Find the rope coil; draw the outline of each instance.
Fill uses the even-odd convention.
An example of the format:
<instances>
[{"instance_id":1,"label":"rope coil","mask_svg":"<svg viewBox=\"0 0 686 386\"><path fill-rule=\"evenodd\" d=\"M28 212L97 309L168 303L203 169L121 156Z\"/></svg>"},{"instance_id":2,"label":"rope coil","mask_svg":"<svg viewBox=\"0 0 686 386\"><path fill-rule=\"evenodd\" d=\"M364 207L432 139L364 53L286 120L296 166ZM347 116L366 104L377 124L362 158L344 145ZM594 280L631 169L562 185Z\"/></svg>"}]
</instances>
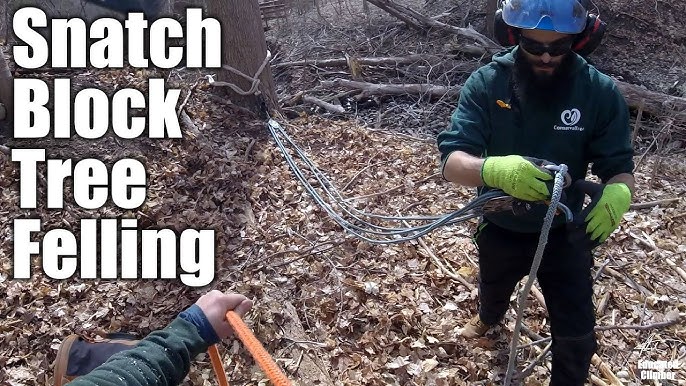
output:
<instances>
[{"instance_id":1,"label":"rope coil","mask_svg":"<svg viewBox=\"0 0 686 386\"><path fill-rule=\"evenodd\" d=\"M275 120L269 119L268 127L272 136L292 171L306 191L321 208L337 223L347 232L360 239L375 244L390 244L404 242L418 238L440 227L454 224L482 216L485 210L485 205L492 203L494 199L512 199L512 197L499 190L492 190L477 197L466 204L463 208L444 215L414 216L393 216L370 213L358 209L342 196L331 181L327 178L307 156L304 152ZM310 182L308 177L296 162L294 157L289 152L287 145L301 161L325 194L328 201L324 199ZM553 207L562 211L570 222L572 217L571 211L563 204L558 202ZM400 224L394 227L383 226L372 223L368 220L394 222ZM421 224L413 226L406 225L413 222Z\"/></svg>"}]
</instances>

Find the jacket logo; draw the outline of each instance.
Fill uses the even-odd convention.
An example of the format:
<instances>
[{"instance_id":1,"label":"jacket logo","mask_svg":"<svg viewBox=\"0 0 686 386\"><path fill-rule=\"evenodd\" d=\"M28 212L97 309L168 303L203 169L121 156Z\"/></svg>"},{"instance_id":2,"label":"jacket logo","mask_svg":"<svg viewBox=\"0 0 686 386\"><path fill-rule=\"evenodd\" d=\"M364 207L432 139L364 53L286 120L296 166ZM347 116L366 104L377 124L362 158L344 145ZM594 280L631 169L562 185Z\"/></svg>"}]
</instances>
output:
<instances>
[{"instance_id":1,"label":"jacket logo","mask_svg":"<svg viewBox=\"0 0 686 386\"><path fill-rule=\"evenodd\" d=\"M584 131L584 127L577 125L581 118L581 113L579 109L575 108L574 109L566 110L562 111L560 118L563 126L554 125L554 130L559 131L575 131L579 132Z\"/></svg>"},{"instance_id":2,"label":"jacket logo","mask_svg":"<svg viewBox=\"0 0 686 386\"><path fill-rule=\"evenodd\" d=\"M581 114L579 110L575 108L575 109L568 110L564 110L561 114L561 120L564 125L568 126L572 126L576 124L580 120L581 116Z\"/></svg>"}]
</instances>

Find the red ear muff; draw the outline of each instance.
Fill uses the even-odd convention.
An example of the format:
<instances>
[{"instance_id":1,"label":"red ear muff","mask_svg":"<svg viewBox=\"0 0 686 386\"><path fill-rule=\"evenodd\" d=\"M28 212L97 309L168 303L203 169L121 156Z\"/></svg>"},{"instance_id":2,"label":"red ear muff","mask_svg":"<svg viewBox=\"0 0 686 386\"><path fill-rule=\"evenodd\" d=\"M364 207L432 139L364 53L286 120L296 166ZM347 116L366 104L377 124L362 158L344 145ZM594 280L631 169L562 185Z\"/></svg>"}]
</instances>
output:
<instances>
[{"instance_id":1,"label":"red ear muff","mask_svg":"<svg viewBox=\"0 0 686 386\"><path fill-rule=\"evenodd\" d=\"M584 31L577 35L572 47L574 51L580 55L585 57L592 53L600 44L606 29L606 25L596 14L588 14L587 21Z\"/></svg>"},{"instance_id":2,"label":"red ear muff","mask_svg":"<svg viewBox=\"0 0 686 386\"><path fill-rule=\"evenodd\" d=\"M582 56L585 57L592 53L600 44L606 29L606 23L601 20L596 14L589 14L587 18L585 29L577 35L572 46L573 51ZM502 9L496 11L494 19L494 34L497 41L500 45L507 47L519 44L519 37L520 33L519 29L512 27L505 23L502 17Z\"/></svg>"},{"instance_id":3,"label":"red ear muff","mask_svg":"<svg viewBox=\"0 0 686 386\"><path fill-rule=\"evenodd\" d=\"M506 47L511 46L517 45L519 41L519 30L508 25L504 21L502 17L502 11L500 9L496 11L494 19L494 33L495 37L499 44Z\"/></svg>"}]
</instances>

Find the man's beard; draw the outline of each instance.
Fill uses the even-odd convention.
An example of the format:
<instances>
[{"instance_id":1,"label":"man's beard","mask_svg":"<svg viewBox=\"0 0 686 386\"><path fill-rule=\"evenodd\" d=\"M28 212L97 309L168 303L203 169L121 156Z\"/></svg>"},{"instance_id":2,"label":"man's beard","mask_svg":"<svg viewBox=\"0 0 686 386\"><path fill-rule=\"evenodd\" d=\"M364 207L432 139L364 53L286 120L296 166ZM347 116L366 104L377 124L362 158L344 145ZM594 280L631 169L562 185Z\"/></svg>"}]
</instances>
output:
<instances>
[{"instance_id":1,"label":"man's beard","mask_svg":"<svg viewBox=\"0 0 686 386\"><path fill-rule=\"evenodd\" d=\"M558 99L564 93L568 91L567 83L569 81L570 69L573 62L573 54L569 53L563 58L557 66L543 63L539 60L530 61L520 52L516 55L514 69L512 75L512 84L515 95L520 101L528 101L533 100L547 104ZM553 68L552 73L540 72L534 72L534 66L541 68Z\"/></svg>"}]
</instances>

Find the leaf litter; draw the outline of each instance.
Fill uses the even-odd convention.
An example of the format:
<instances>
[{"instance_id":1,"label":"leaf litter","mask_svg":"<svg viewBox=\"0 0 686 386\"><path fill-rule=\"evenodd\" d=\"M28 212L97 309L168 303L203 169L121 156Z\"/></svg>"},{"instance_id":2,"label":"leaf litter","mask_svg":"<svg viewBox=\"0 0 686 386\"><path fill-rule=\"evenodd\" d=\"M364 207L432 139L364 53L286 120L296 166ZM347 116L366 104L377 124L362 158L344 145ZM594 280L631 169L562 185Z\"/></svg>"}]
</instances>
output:
<instances>
[{"instance_id":1,"label":"leaf litter","mask_svg":"<svg viewBox=\"0 0 686 386\"><path fill-rule=\"evenodd\" d=\"M98 210L83 210L67 199L65 210L18 209L19 172L7 155L0 153L0 217L5 225L20 217L42 218L44 229L67 227L78 235L79 218L128 216L138 218L140 228L216 229L216 279L210 287L244 294L256 300L254 309L245 317L248 325L297 384L313 384L311 376L299 370L297 358L305 352L319 358L334 385L452 385L497 384L503 379L513 322L501 325L481 339L468 342L457 333L477 310L477 294L441 271L416 241L390 245L373 245L351 237L326 215L297 182L262 122L249 115L215 102L206 86L199 85L185 109L200 131L186 134L182 140L146 140L118 141L110 137L97 141L39 141L8 143L8 147L45 147L50 157L97 157L109 162L126 156L144 160L148 174L148 199L137 211L124 211L110 204ZM73 332L91 336L110 331L130 331L143 335L163 327L207 289L191 289L175 280L53 280L46 277L35 260L31 280L12 280L12 233L9 224L0 230L0 384L41 385L52 381L52 365L60 341ZM686 280L676 269L686 267L685 224L686 162L676 157L660 163L662 155L650 154L637 171L638 190L635 202L683 198L663 205L629 211L621 228L596 253L594 275L602 267L595 286L595 304L607 296L606 305L596 320L599 326L651 324L684 317L686 310ZM435 138L371 129L354 120L336 120L306 115L282 124L336 187L359 209L374 213L443 214L461 207L473 197L474 190L451 185L440 178ZM618 329L598 332L600 357L617 373L628 374L627 384L637 383L639 360L684 360L686 356L686 330L683 322L665 328L644 330ZM437 229L422 239L440 260L477 285L476 251L471 239L476 220ZM262 385L265 378L243 347L229 340L221 348L232 385ZM532 299L525 316L526 325L538 335L549 336L549 323L544 309ZM206 355L200 355L184 384L203 385L216 384ZM103 84L146 87L140 75L123 70L97 74ZM284 311L285 302L293 304L306 335L306 342L283 333L293 316ZM545 360L534 367L525 384L544 384L550 375ZM540 354L541 344L520 349L520 370ZM686 365L677 370L679 379L686 379ZM602 379L603 375L592 366L591 372ZM93 75L76 77L86 82Z\"/></svg>"}]
</instances>

